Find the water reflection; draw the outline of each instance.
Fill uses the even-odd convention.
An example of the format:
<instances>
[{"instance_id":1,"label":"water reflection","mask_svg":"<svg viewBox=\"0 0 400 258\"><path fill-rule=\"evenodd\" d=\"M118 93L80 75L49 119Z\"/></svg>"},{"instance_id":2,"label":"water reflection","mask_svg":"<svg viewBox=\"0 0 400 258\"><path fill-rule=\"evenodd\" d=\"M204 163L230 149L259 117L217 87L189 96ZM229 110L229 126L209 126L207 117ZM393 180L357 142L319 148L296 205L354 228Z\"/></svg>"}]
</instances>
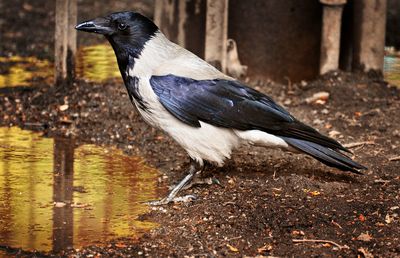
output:
<instances>
[{"instance_id":1,"label":"water reflection","mask_svg":"<svg viewBox=\"0 0 400 258\"><path fill-rule=\"evenodd\" d=\"M70 139L63 139L55 138L53 145L53 201L56 207L53 209L53 250L58 252L68 247L73 247L73 209L71 204L73 204L73 187L74 165L74 142ZM64 206L62 207L57 207L58 206Z\"/></svg>"},{"instance_id":2,"label":"water reflection","mask_svg":"<svg viewBox=\"0 0 400 258\"><path fill-rule=\"evenodd\" d=\"M34 57L27 57L13 56L11 57L0 57L0 88L8 87L29 86L36 81L43 81L48 84L53 83L54 68L52 63L46 60L40 60ZM113 50L109 45L105 44L83 47L78 50L76 65L77 63L76 72L78 78L96 82L102 82L109 79L120 79L120 75Z\"/></svg>"},{"instance_id":3,"label":"water reflection","mask_svg":"<svg viewBox=\"0 0 400 258\"><path fill-rule=\"evenodd\" d=\"M92 81L99 82L107 80L113 78L120 78L120 72L119 72L114 52L110 46L103 44L98 45L90 46L81 48L78 52L77 57L77 62L76 72L78 77L86 79Z\"/></svg>"},{"instance_id":4,"label":"water reflection","mask_svg":"<svg viewBox=\"0 0 400 258\"><path fill-rule=\"evenodd\" d=\"M34 57L25 57L13 56L11 57L0 57L0 87L9 87L26 86L30 86L34 80L43 80L47 83L52 83L53 77L53 65L49 61L45 60L40 60Z\"/></svg>"},{"instance_id":5,"label":"water reflection","mask_svg":"<svg viewBox=\"0 0 400 258\"><path fill-rule=\"evenodd\" d=\"M157 171L146 166L141 158L125 156L117 149L105 149L92 145L85 145L75 148L72 140L43 138L39 134L15 128L0 128L0 244L32 250L59 251L71 246L76 247L91 244L98 244L110 239L118 237L130 237L135 238L145 231L157 226L152 222L138 220L138 216L147 211L147 206L139 202L158 198L156 185Z\"/></svg>"},{"instance_id":6,"label":"water reflection","mask_svg":"<svg viewBox=\"0 0 400 258\"><path fill-rule=\"evenodd\" d=\"M397 86L400 87L400 56L398 55L386 55L384 59L384 74L385 80L392 84Z\"/></svg>"}]
</instances>

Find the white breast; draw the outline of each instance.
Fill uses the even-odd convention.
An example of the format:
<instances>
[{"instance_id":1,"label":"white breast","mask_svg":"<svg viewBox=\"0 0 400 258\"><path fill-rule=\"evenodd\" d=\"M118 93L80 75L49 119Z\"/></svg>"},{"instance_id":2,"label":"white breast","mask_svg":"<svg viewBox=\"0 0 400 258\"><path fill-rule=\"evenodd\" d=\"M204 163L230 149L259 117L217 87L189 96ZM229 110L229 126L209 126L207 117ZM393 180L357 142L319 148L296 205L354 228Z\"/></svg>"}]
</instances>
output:
<instances>
[{"instance_id":1,"label":"white breast","mask_svg":"<svg viewBox=\"0 0 400 258\"><path fill-rule=\"evenodd\" d=\"M230 158L232 150L239 146L240 140L238 136L233 130L217 127L200 121L201 127L193 127L182 122L169 113L162 105L159 101L158 98L152 89L149 81L150 77L141 77L139 80L139 92L148 108L149 109L145 110L138 108L140 113L146 122L153 126L163 130L167 133L187 151L190 157L201 163L206 160L221 166L226 158Z\"/></svg>"}]
</instances>

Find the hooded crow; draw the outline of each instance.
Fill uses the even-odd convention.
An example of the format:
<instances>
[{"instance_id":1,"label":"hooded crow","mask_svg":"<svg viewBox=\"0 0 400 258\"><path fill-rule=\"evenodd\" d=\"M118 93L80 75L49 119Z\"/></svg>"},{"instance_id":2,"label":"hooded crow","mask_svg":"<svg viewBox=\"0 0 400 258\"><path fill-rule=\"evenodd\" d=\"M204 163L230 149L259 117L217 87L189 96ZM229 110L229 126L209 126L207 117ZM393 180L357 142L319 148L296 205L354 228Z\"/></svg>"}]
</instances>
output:
<instances>
[{"instance_id":1,"label":"hooded crow","mask_svg":"<svg viewBox=\"0 0 400 258\"><path fill-rule=\"evenodd\" d=\"M78 30L103 34L113 47L121 74L130 99L145 121L155 127L162 129L186 150L191 160L188 174L171 192L167 197L152 204L165 204L173 201L176 195L195 175L203 170L205 161L221 166L230 157L233 150L243 144L247 144L284 149L308 154L326 165L342 170L356 173L365 168L340 151L349 151L335 140L321 134L311 127L301 122L269 97L226 75L192 53L168 40L151 20L137 12L116 12L107 16L80 23L76 28Z\"/></svg>"}]
</instances>

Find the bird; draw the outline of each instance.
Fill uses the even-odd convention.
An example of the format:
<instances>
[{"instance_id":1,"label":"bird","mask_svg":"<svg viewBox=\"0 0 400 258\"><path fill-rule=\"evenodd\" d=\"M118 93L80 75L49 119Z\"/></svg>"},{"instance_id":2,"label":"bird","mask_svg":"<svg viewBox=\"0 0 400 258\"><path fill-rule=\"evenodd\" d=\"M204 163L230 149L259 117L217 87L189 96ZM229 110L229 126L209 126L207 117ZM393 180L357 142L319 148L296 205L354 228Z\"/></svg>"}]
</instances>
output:
<instances>
[{"instance_id":1,"label":"bird","mask_svg":"<svg viewBox=\"0 0 400 258\"><path fill-rule=\"evenodd\" d=\"M337 141L320 133L315 129L298 120L270 97L223 73L188 50L168 40L153 21L138 12L122 11L79 23L75 28L80 31L102 34L111 45L115 53L119 69L130 100L145 121L152 126L161 129L171 137L189 154L190 164L186 175L171 191L166 197L151 204L162 205L175 201L177 195L195 176L203 171L206 163L222 166L226 160L230 158L233 151L242 145L252 145L270 148L278 148L289 151L306 154L328 166L359 174L366 168L345 154L351 152Z\"/></svg>"}]
</instances>

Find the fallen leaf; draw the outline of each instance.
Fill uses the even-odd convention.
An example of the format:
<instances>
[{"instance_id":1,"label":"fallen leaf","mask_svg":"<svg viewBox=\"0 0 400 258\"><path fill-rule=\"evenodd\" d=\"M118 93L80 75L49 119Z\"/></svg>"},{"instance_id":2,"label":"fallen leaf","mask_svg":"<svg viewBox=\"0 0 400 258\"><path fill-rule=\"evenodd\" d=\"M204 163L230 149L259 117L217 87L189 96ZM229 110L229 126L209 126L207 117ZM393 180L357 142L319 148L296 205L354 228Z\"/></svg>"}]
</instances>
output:
<instances>
[{"instance_id":1,"label":"fallen leaf","mask_svg":"<svg viewBox=\"0 0 400 258\"><path fill-rule=\"evenodd\" d=\"M60 121L62 123L71 124L74 122L71 120L66 116L65 116L61 118Z\"/></svg>"},{"instance_id":2,"label":"fallen leaf","mask_svg":"<svg viewBox=\"0 0 400 258\"><path fill-rule=\"evenodd\" d=\"M297 235L304 236L305 234L303 231L299 230L293 230L292 233L292 235Z\"/></svg>"},{"instance_id":3,"label":"fallen leaf","mask_svg":"<svg viewBox=\"0 0 400 258\"><path fill-rule=\"evenodd\" d=\"M341 134L339 131L333 130L328 133L330 137L334 137Z\"/></svg>"},{"instance_id":4,"label":"fallen leaf","mask_svg":"<svg viewBox=\"0 0 400 258\"><path fill-rule=\"evenodd\" d=\"M258 254L259 253L263 253L268 252L272 250L272 245L268 244L265 244L265 245L257 249Z\"/></svg>"},{"instance_id":5,"label":"fallen leaf","mask_svg":"<svg viewBox=\"0 0 400 258\"><path fill-rule=\"evenodd\" d=\"M225 245L231 250L229 251L235 252L239 252L239 250L235 247L229 244Z\"/></svg>"},{"instance_id":6,"label":"fallen leaf","mask_svg":"<svg viewBox=\"0 0 400 258\"><path fill-rule=\"evenodd\" d=\"M127 247L127 245L123 243L117 243L114 245L118 248L123 248Z\"/></svg>"},{"instance_id":7,"label":"fallen leaf","mask_svg":"<svg viewBox=\"0 0 400 258\"><path fill-rule=\"evenodd\" d=\"M393 216L389 215L391 214L386 214L385 218L385 222L388 224L391 224L389 223L393 222L394 219Z\"/></svg>"},{"instance_id":8,"label":"fallen leaf","mask_svg":"<svg viewBox=\"0 0 400 258\"><path fill-rule=\"evenodd\" d=\"M369 249L365 249L361 247L361 248L358 249L358 252L362 254L364 257L365 258L374 258L374 256L367 250Z\"/></svg>"},{"instance_id":9,"label":"fallen leaf","mask_svg":"<svg viewBox=\"0 0 400 258\"><path fill-rule=\"evenodd\" d=\"M62 111L64 111L68 109L70 107L66 104L59 106L59 110Z\"/></svg>"},{"instance_id":10,"label":"fallen leaf","mask_svg":"<svg viewBox=\"0 0 400 258\"><path fill-rule=\"evenodd\" d=\"M373 239L371 235L367 232L368 233L361 233L357 238L357 240L361 241L368 242L372 239Z\"/></svg>"},{"instance_id":11,"label":"fallen leaf","mask_svg":"<svg viewBox=\"0 0 400 258\"><path fill-rule=\"evenodd\" d=\"M303 191L311 196L317 196L321 194L319 191L312 191L308 189L303 189Z\"/></svg>"},{"instance_id":12,"label":"fallen leaf","mask_svg":"<svg viewBox=\"0 0 400 258\"><path fill-rule=\"evenodd\" d=\"M317 196L321 194L319 191L312 191L308 193L312 196Z\"/></svg>"},{"instance_id":13,"label":"fallen leaf","mask_svg":"<svg viewBox=\"0 0 400 258\"><path fill-rule=\"evenodd\" d=\"M314 102L318 104L325 104L326 100L328 99L330 94L327 92L319 92L312 95L312 96L305 99L306 103L312 103Z\"/></svg>"}]
</instances>

